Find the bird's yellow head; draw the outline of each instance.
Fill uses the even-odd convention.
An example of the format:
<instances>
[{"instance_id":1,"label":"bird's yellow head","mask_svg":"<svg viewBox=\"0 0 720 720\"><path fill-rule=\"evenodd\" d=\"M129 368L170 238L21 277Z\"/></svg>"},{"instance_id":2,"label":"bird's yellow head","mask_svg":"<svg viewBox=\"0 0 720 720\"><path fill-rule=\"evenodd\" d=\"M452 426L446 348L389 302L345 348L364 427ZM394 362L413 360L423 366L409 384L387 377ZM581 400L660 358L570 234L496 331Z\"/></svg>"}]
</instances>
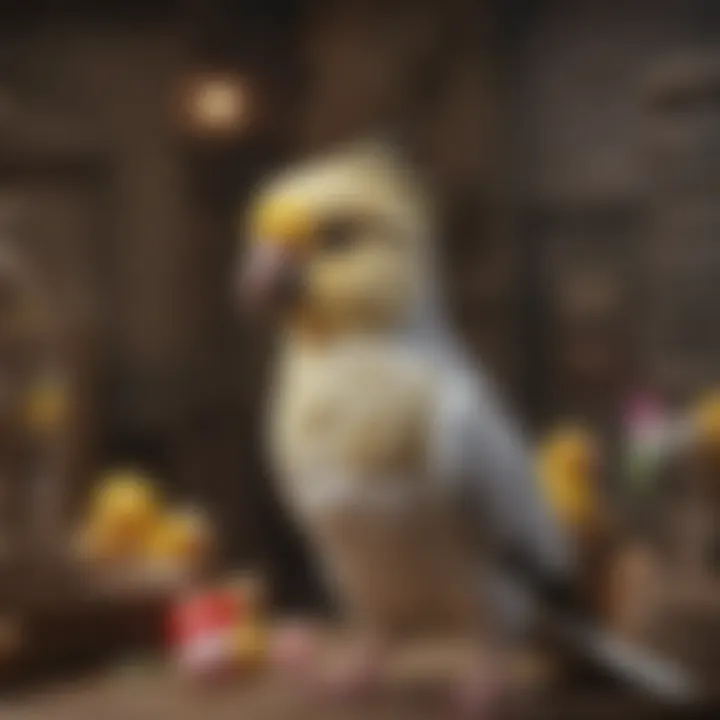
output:
<instances>
[{"instance_id":1,"label":"bird's yellow head","mask_svg":"<svg viewBox=\"0 0 720 720\"><path fill-rule=\"evenodd\" d=\"M283 321L295 326L323 333L333 333L370 328L386 328L399 324L415 302L427 264L426 241L428 226L425 204L409 175L388 152L376 146L360 146L295 168L263 186L250 206L247 249L242 275L243 290L252 306L271 306Z\"/></svg>"}]
</instances>

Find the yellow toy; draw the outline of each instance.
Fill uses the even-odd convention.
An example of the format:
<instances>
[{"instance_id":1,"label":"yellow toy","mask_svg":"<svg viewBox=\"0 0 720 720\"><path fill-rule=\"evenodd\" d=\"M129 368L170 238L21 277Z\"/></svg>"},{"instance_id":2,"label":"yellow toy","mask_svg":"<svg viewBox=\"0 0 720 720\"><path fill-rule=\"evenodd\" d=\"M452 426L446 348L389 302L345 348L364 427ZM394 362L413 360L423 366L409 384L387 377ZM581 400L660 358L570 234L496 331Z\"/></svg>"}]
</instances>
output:
<instances>
[{"instance_id":1,"label":"yellow toy","mask_svg":"<svg viewBox=\"0 0 720 720\"><path fill-rule=\"evenodd\" d=\"M117 469L109 472L102 478L91 499L85 521L80 530L77 549L83 558L97 562L124 563L141 570L180 572L184 574L198 571L207 565L215 546L215 534L209 519L199 508L191 506L165 509L152 477L132 469Z\"/></svg>"},{"instance_id":2,"label":"yellow toy","mask_svg":"<svg viewBox=\"0 0 720 720\"><path fill-rule=\"evenodd\" d=\"M715 454L720 454L720 390L715 390L704 395L691 410L691 420L693 431L693 435L702 448Z\"/></svg>"},{"instance_id":3,"label":"yellow toy","mask_svg":"<svg viewBox=\"0 0 720 720\"><path fill-rule=\"evenodd\" d=\"M264 584L257 578L252 576L244 576L237 580L230 583L231 590L238 599L238 613L239 623L236 629L235 644L238 662L243 669L256 669L260 667L267 661L268 655L269 636L268 621L266 615Z\"/></svg>"},{"instance_id":4,"label":"yellow toy","mask_svg":"<svg viewBox=\"0 0 720 720\"><path fill-rule=\"evenodd\" d=\"M598 527L603 516L602 503L598 491L598 477L599 455L596 441L590 432L580 427L568 426L555 429L540 446L538 461L540 478L552 505L563 524L573 532L583 534Z\"/></svg>"},{"instance_id":5,"label":"yellow toy","mask_svg":"<svg viewBox=\"0 0 720 720\"><path fill-rule=\"evenodd\" d=\"M253 669L260 667L266 662L268 654L268 633L267 628L264 623L251 622L238 628L236 638L236 645L239 663L242 668Z\"/></svg>"},{"instance_id":6,"label":"yellow toy","mask_svg":"<svg viewBox=\"0 0 720 720\"><path fill-rule=\"evenodd\" d=\"M214 546L214 535L209 520L200 509L192 507L172 509L162 514L158 519L150 536L147 551L150 559L186 568L198 568L206 562Z\"/></svg>"},{"instance_id":7,"label":"yellow toy","mask_svg":"<svg viewBox=\"0 0 720 720\"><path fill-rule=\"evenodd\" d=\"M126 560L141 557L146 551L149 539L157 524L160 504L158 493L149 477L135 470L125 469L112 471L103 477L91 501L87 519L81 538L81 551L91 559L116 560Z\"/></svg>"}]
</instances>

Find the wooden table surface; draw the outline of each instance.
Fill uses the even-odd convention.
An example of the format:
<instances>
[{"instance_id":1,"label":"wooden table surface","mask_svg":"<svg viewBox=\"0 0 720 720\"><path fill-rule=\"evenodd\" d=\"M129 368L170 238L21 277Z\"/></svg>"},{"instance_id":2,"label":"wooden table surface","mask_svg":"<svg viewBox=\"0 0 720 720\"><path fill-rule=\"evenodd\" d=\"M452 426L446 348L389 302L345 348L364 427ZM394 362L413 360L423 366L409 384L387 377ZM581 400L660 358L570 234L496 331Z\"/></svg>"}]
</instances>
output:
<instances>
[{"instance_id":1,"label":"wooden table surface","mask_svg":"<svg viewBox=\"0 0 720 720\"><path fill-rule=\"evenodd\" d=\"M156 665L108 670L82 680L69 681L41 691L37 690L0 702L0 720L214 720L366 720L446 720L454 716L446 694L430 685L407 684L384 688L366 697L355 700L332 700L312 695L268 675L207 689L193 687L166 666ZM556 719L576 717L620 720L627 717L636 720L646 717L677 717L673 709L622 698L606 690L582 695L548 693L526 697L518 711L519 717Z\"/></svg>"},{"instance_id":2,"label":"wooden table surface","mask_svg":"<svg viewBox=\"0 0 720 720\"><path fill-rule=\"evenodd\" d=\"M84 667L78 679L39 685L27 685L23 691L4 698L0 689L0 720L212 720L356 720L445 720L452 717L448 696L436 682L427 682L427 670L421 682L414 673L395 673L391 682L371 695L352 702L331 701L305 693L269 673L204 691L192 686L162 660L122 667ZM521 717L557 720L576 717L621 720L628 717L636 720L663 715L663 709L643 699L623 697L607 689L579 690L576 685L562 688L537 690L521 699ZM439 648L431 648L435 657L442 655L445 666L455 663L462 654L444 644ZM130 627L115 621L118 634L125 635ZM41 624L37 630L40 638L46 638L48 628ZM673 708L664 708L667 717L677 717ZM62 624L72 633L74 625L65 619ZM88 609L83 605L82 614L87 617ZM717 638L719 633L709 633L707 637ZM416 652L412 666L418 667ZM12 682L3 689L14 690ZM401 658L398 665L406 667Z\"/></svg>"}]
</instances>

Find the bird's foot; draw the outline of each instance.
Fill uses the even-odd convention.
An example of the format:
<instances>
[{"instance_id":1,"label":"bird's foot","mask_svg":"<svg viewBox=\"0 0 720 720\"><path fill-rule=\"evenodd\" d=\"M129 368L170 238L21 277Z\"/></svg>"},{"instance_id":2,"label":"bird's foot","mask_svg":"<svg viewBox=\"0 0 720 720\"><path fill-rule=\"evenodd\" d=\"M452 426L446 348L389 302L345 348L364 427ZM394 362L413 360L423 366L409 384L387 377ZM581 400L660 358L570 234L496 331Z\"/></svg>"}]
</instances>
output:
<instances>
[{"instance_id":1,"label":"bird's foot","mask_svg":"<svg viewBox=\"0 0 720 720\"><path fill-rule=\"evenodd\" d=\"M501 658L493 656L478 656L461 676L455 688L455 699L456 707L461 717L466 718L481 718L485 720L496 720L500 717L504 716L508 697L509 683L504 662Z\"/></svg>"},{"instance_id":2,"label":"bird's foot","mask_svg":"<svg viewBox=\"0 0 720 720\"><path fill-rule=\"evenodd\" d=\"M320 692L327 696L344 698L360 696L374 688L380 681L383 664L384 654L380 646L369 642L365 642L345 650L343 654L333 659L333 662L321 670L318 678Z\"/></svg>"},{"instance_id":3,"label":"bird's foot","mask_svg":"<svg viewBox=\"0 0 720 720\"><path fill-rule=\"evenodd\" d=\"M275 631L270 641L270 658L272 667L281 673L293 679L310 682L317 665L320 646L320 632L311 620L294 620L286 623Z\"/></svg>"}]
</instances>

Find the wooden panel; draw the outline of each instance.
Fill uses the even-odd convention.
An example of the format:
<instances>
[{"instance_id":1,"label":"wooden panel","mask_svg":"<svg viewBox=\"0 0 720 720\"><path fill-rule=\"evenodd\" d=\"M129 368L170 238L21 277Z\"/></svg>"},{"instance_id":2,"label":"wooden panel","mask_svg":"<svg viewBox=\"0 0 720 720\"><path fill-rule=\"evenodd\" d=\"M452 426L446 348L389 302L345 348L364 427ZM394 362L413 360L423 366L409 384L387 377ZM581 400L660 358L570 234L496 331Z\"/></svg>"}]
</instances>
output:
<instances>
[{"instance_id":1,"label":"wooden panel","mask_svg":"<svg viewBox=\"0 0 720 720\"><path fill-rule=\"evenodd\" d=\"M646 321L644 325L644 342L651 374L662 384L682 392L693 392L704 385L715 381L720 363L720 312L715 301L720 280L720 246L717 241L720 228L720 212L717 208L717 195L720 190L720 104L717 93L720 83L720 63L717 57L687 53L652 70L647 81L649 98L646 107L646 139L648 189L646 209L647 222L640 244L643 257L646 298Z\"/></svg>"},{"instance_id":2,"label":"wooden panel","mask_svg":"<svg viewBox=\"0 0 720 720\"><path fill-rule=\"evenodd\" d=\"M68 414L60 426L53 429L48 439L32 439L32 458L23 478L4 478L5 485L19 482L14 511L26 537L39 533L56 546L65 529L77 497L82 491L91 463L90 446L99 418L92 416L98 354L97 337L93 337L93 327L104 304L98 277L98 210L103 204L97 200L102 187L87 178L49 169L29 171L20 165L10 172L6 166L0 177L0 197L6 210L3 240L18 256L36 288L38 310L43 318L42 334L38 339L30 383L37 382L37 375L50 366L67 386Z\"/></svg>"}]
</instances>

